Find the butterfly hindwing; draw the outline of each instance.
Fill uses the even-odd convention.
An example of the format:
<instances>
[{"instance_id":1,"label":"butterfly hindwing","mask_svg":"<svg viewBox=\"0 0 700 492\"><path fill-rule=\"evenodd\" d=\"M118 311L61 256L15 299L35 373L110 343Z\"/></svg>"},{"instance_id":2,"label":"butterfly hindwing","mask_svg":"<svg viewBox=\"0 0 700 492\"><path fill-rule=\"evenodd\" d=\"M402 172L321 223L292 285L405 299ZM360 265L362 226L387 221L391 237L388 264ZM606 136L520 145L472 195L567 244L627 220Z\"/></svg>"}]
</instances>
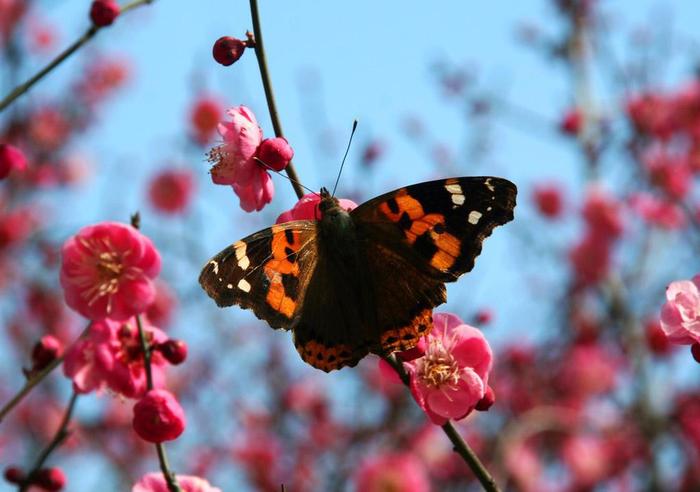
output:
<instances>
[{"instance_id":1,"label":"butterfly hindwing","mask_svg":"<svg viewBox=\"0 0 700 492\"><path fill-rule=\"evenodd\" d=\"M462 177L416 184L382 195L363 204L351 212L359 230L371 239L402 255L412 262L421 266L424 272L444 282L455 281L459 276L473 268L476 257L480 254L483 240L490 235L493 229L512 220L517 190L514 184L505 179L493 177Z\"/></svg>"},{"instance_id":2,"label":"butterfly hindwing","mask_svg":"<svg viewBox=\"0 0 700 492\"><path fill-rule=\"evenodd\" d=\"M220 307L236 304L245 309L252 309L257 317L266 321L274 328L290 328L290 324L303 299L308 276L313 270L316 257L315 244L316 221L295 221L277 225L265 229L234 243L209 260L200 274L199 282L208 295L213 298Z\"/></svg>"}]
</instances>

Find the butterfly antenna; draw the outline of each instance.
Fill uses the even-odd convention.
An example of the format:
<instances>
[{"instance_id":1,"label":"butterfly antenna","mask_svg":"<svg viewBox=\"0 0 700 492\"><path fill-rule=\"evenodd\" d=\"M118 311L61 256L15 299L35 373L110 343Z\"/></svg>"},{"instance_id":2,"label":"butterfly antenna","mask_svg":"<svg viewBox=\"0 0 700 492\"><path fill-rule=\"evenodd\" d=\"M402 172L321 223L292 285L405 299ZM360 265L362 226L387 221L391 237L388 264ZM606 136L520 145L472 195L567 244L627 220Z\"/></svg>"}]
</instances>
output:
<instances>
[{"instance_id":1,"label":"butterfly antenna","mask_svg":"<svg viewBox=\"0 0 700 492\"><path fill-rule=\"evenodd\" d=\"M307 187L298 181L293 179L286 175L274 169L263 161L257 157L253 157L255 161L256 161L260 164L265 167L269 170L287 179L292 182L297 184L309 192L319 196L317 192Z\"/></svg>"},{"instance_id":2,"label":"butterfly antenna","mask_svg":"<svg viewBox=\"0 0 700 492\"><path fill-rule=\"evenodd\" d=\"M358 124L358 120L354 120L352 128L351 133L345 153L341 163L341 165L335 184L333 189L332 196L335 196L335 194L344 165L347 156L352 142L352 140Z\"/></svg>"}]
</instances>

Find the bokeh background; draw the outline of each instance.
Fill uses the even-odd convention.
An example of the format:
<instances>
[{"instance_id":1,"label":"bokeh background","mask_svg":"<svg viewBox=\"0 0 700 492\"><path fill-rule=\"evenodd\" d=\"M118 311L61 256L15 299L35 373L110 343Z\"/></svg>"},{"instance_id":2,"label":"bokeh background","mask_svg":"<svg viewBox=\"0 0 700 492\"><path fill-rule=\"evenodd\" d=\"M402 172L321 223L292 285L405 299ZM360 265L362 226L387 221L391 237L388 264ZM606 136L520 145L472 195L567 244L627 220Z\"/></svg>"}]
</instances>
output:
<instances>
[{"instance_id":1,"label":"bokeh background","mask_svg":"<svg viewBox=\"0 0 700 492\"><path fill-rule=\"evenodd\" d=\"M313 189L333 186L354 118L360 122L339 186L339 195L359 202L405 184L454 175L495 175L511 179L520 188L516 220L489 238L473 272L448 287L448 303L441 308L483 328L500 364L492 377L498 401L492 411L468 419L461 428L509 490L661 490L696 490L700 483L692 473L700 439L682 442L691 432L682 422L679 399L697 391L697 366L686 348L657 355L646 334L664 300L667 283L697 274L697 195L692 175L682 214L688 214L683 227L663 228L639 217L629 199L636 191L665 196L639 169L632 143L638 135L625 112L630 98L646 90L668 95L692 83L700 65L697 31L700 7L696 1L571 1L529 0L514 2L444 2L434 5L400 2L262 2L261 15L270 70L285 134L295 151L294 163L304 184ZM105 220L127 221L133 212L141 212L142 228L164 255L162 278L176 300L166 330L189 344L189 361L169 370L169 385L181 398L189 419L186 435L167 447L177 473L201 473L224 490L309 490L356 490L358 469L374 456L411 449L437 491L476 487L466 466L452 460L446 438L431 428L404 390L380 381L373 356L357 367L325 375L301 362L287 333L272 331L250 313L234 308L219 310L197 285L198 271L208 258L233 241L268 225L297 201L287 180L275 175L275 200L260 213L245 214L230 188L211 184L205 153L218 139L193 140L192 108L205 99L222 108L244 104L253 109L266 135L273 135L255 57L249 51L232 67L217 66L210 53L214 41L225 34L241 38L252 26L247 2L158 2L129 12L0 115L0 136L26 143L26 133L58 139L28 165L38 171L0 184L0 226L15 209L27 210L19 222L32 225L19 241L10 233L2 249L0 393L5 401L20 387L32 344L45 333L55 333L67 343L81 332L84 322L61 307L54 250L80 227ZM145 471L158 469L155 455L129 428L130 402L105 393L80 398L73 437L50 459L65 469L71 491L127 490ZM87 28L89 1L32 2L3 43L0 96L36 71ZM0 427L0 464L29 464L46 441L70 393L70 381L57 372ZM592 282L583 282L570 253L588 227L581 213L593 184L606 190L626 232L609 254L610 266ZM184 213L162 214L147 197L153 176L167 168L190 173L194 192ZM586 137L561 125L580 102L602 149L595 166L585 160ZM570 9L585 4L592 20L582 28L590 42L590 58L572 60ZM115 77L88 107L80 95L99 63L111 64ZM557 190L564 203L556 221L546 218L532 195L543 184ZM594 326L596 356L581 355L581 317ZM573 400L568 390L586 376L610 382ZM617 320L621 311L632 313L634 345ZM0 1L0 17L11 8L12 0ZM602 463L622 454L622 462L607 468ZM523 414L540 409L534 424Z\"/></svg>"}]
</instances>

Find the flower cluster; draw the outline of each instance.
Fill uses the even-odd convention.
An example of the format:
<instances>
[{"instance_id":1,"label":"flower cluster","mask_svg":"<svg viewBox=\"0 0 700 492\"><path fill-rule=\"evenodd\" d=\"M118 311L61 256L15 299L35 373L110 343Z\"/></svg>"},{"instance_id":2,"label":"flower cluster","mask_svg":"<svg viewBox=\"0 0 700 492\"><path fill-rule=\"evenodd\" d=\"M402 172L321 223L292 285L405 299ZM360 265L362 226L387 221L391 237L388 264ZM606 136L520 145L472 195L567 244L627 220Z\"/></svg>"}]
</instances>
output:
<instances>
[{"instance_id":1,"label":"flower cluster","mask_svg":"<svg viewBox=\"0 0 700 492\"><path fill-rule=\"evenodd\" d=\"M224 142L210 151L209 159L213 166L211 170L212 181L216 184L231 185L240 200L241 208L246 211L260 210L271 201L274 194L274 186L268 170L282 171L293 157L293 151L284 139L279 138L263 139L263 134L252 111L244 106L228 109L227 115L230 119L219 124L218 130Z\"/></svg>"}]
</instances>

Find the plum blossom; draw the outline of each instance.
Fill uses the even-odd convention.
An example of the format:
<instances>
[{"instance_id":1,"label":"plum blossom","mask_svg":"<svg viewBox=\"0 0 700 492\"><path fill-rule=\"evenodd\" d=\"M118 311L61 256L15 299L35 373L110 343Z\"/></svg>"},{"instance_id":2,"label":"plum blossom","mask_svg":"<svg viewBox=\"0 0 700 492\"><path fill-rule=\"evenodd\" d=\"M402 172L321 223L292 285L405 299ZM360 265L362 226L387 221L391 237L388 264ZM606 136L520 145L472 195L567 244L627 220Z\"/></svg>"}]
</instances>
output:
<instances>
[{"instance_id":1,"label":"plum blossom","mask_svg":"<svg viewBox=\"0 0 700 492\"><path fill-rule=\"evenodd\" d=\"M63 244L60 280L68 306L89 319L97 320L109 317L114 320L124 320L134 315L144 312L153 301L156 293L153 280L159 273L161 264L160 255L151 240L129 225L113 222L104 222L82 229Z\"/></svg>"},{"instance_id":2,"label":"plum blossom","mask_svg":"<svg viewBox=\"0 0 700 492\"><path fill-rule=\"evenodd\" d=\"M365 492L427 492L431 490L430 485L425 467L417 457L408 453L392 453L390 454L382 454L370 457L361 464L355 476L356 490Z\"/></svg>"},{"instance_id":3,"label":"plum blossom","mask_svg":"<svg viewBox=\"0 0 700 492\"><path fill-rule=\"evenodd\" d=\"M63 366L64 374L73 381L75 392L86 393L97 390L108 389L127 398L137 398L146 392L146 378L139 336L136 324L133 320L123 323L108 319L92 322L87 334L70 347L66 353ZM164 380L165 358L157 351L153 351L151 362L154 386L161 386ZM165 341L168 337L160 330L143 321L147 340L153 346Z\"/></svg>"},{"instance_id":4,"label":"plum blossom","mask_svg":"<svg viewBox=\"0 0 700 492\"><path fill-rule=\"evenodd\" d=\"M666 290L666 301L661 310L661 327L671 342L681 344L692 344L700 341L700 275L697 275L690 280L673 281Z\"/></svg>"},{"instance_id":5,"label":"plum blossom","mask_svg":"<svg viewBox=\"0 0 700 492\"><path fill-rule=\"evenodd\" d=\"M447 313L438 313L433 316L433 329L426 338L425 355L421 357L405 363L411 380L411 392L418 403L435 425L443 425L450 419L460 419L469 414L486 394L489 373L492 366L492 353L488 343L479 330L464 323L455 315Z\"/></svg>"},{"instance_id":6,"label":"plum blossom","mask_svg":"<svg viewBox=\"0 0 700 492\"><path fill-rule=\"evenodd\" d=\"M216 184L231 185L240 200L240 206L246 211L260 210L271 201L274 194L274 188L271 178L264 167L254 159L263 139L263 134L252 111L243 105L229 109L226 113L230 120L219 123L218 130L224 142L210 151L209 160L213 165L211 169L212 181Z\"/></svg>"},{"instance_id":7,"label":"plum blossom","mask_svg":"<svg viewBox=\"0 0 700 492\"><path fill-rule=\"evenodd\" d=\"M149 473L143 477L132 487L132 492L170 492L162 473ZM221 489L213 486L206 480L200 477L185 475L177 475L176 478L179 485L183 492L221 492Z\"/></svg>"},{"instance_id":8,"label":"plum blossom","mask_svg":"<svg viewBox=\"0 0 700 492\"><path fill-rule=\"evenodd\" d=\"M276 220L276 224L297 220L316 220L320 219L320 212L317 212L318 205L321 199L320 195L315 193L310 193L303 196L291 209L280 214ZM338 200L341 207L349 211L357 207L356 203L350 200L342 198Z\"/></svg>"},{"instance_id":9,"label":"plum blossom","mask_svg":"<svg viewBox=\"0 0 700 492\"><path fill-rule=\"evenodd\" d=\"M217 98L207 95L202 95L197 98L190 110L190 132L199 144L203 145L209 142L216 133L218 124L222 117L224 109L222 104Z\"/></svg>"},{"instance_id":10,"label":"plum blossom","mask_svg":"<svg viewBox=\"0 0 700 492\"><path fill-rule=\"evenodd\" d=\"M148 442L157 443L173 440L180 436L185 429L186 423L184 411L173 394L164 389L154 389L147 392L135 405L133 409L133 428L140 437Z\"/></svg>"}]
</instances>

